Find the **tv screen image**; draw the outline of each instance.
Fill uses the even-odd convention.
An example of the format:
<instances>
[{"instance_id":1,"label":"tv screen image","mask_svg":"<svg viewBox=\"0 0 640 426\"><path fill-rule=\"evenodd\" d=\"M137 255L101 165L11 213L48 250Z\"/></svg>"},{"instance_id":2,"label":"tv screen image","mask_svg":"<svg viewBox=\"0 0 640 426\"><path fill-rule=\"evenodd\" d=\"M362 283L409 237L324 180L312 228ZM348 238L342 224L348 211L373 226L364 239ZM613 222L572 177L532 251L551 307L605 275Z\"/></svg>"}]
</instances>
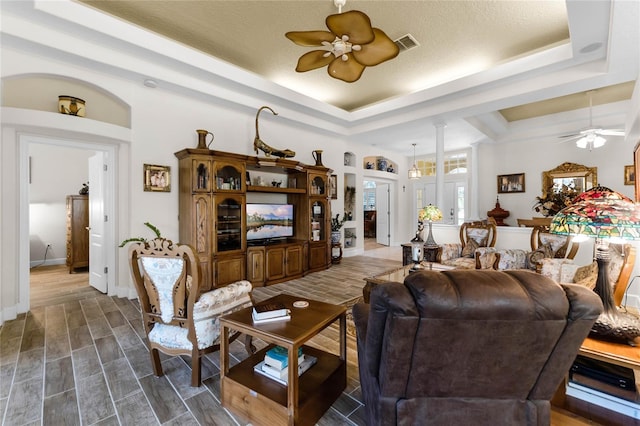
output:
<instances>
[{"instance_id":1,"label":"tv screen image","mask_svg":"<svg viewBox=\"0 0 640 426\"><path fill-rule=\"evenodd\" d=\"M294 231L293 227L294 221L293 205L289 204L247 204L247 241L258 240L265 240L277 238L292 237Z\"/></svg>"}]
</instances>

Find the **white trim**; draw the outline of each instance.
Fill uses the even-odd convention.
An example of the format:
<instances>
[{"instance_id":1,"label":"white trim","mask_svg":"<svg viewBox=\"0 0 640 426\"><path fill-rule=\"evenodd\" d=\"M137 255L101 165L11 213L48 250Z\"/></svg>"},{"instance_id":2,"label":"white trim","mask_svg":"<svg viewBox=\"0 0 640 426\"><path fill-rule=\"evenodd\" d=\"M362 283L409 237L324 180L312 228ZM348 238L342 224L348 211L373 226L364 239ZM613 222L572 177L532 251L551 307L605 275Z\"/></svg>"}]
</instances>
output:
<instances>
[{"instance_id":1,"label":"white trim","mask_svg":"<svg viewBox=\"0 0 640 426\"><path fill-rule=\"evenodd\" d=\"M640 404L611 395L573 382L568 382L566 389L566 395L576 398L601 407L611 411L619 413L636 419L640 419Z\"/></svg>"},{"instance_id":2,"label":"white trim","mask_svg":"<svg viewBox=\"0 0 640 426\"><path fill-rule=\"evenodd\" d=\"M115 241L119 230L129 231L127 217L122 217L119 212L128 211L129 189L129 145L132 139L132 133L130 129L88 119L68 121L68 117L57 113L2 107L2 132L9 131L7 139L2 142L15 145L15 157L2 159L3 165L10 161L17 163L18 190L14 200L17 201L19 214L16 220L17 236L17 300L3 300L4 307L1 316L7 320L14 319L16 313L29 311L29 218L28 153L30 143L43 143L106 152L105 161L108 167L106 182L105 213L110 219L105 229L105 247L109 247L106 251L108 274L108 295L131 295L131 290L126 287L128 280L121 286L116 285L124 274L119 267L117 247ZM118 171L121 164L125 165L122 172Z\"/></svg>"}]
</instances>

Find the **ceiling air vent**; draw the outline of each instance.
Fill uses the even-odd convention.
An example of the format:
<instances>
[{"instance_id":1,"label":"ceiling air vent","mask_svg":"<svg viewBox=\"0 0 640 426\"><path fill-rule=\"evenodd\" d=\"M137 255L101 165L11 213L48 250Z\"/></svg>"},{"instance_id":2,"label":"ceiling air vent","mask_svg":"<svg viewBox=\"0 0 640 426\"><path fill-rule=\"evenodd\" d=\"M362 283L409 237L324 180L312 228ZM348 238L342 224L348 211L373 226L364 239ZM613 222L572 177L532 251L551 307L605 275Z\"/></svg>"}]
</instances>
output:
<instances>
[{"instance_id":1,"label":"ceiling air vent","mask_svg":"<svg viewBox=\"0 0 640 426\"><path fill-rule=\"evenodd\" d=\"M410 34L407 34L397 39L393 42L397 45L401 52L414 48L419 46L419 44L415 38Z\"/></svg>"}]
</instances>

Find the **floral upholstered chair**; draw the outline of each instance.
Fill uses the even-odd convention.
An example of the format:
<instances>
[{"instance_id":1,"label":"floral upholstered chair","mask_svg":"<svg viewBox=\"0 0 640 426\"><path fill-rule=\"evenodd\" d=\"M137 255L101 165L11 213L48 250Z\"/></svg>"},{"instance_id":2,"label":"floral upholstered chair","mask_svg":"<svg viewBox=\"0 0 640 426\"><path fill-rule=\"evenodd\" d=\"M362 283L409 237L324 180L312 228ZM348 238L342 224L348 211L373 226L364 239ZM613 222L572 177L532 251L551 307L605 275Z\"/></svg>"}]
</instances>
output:
<instances>
[{"instance_id":1,"label":"floral upholstered chair","mask_svg":"<svg viewBox=\"0 0 640 426\"><path fill-rule=\"evenodd\" d=\"M476 250L481 247L494 247L497 238L495 222L488 222L478 221L476 222L466 222L461 225L460 230L460 243L448 243L442 244L439 250L437 259L438 263L463 269L476 269Z\"/></svg>"},{"instance_id":2,"label":"floral upholstered chair","mask_svg":"<svg viewBox=\"0 0 640 426\"><path fill-rule=\"evenodd\" d=\"M496 269L500 270L517 269L529 269L540 272L541 264L543 258L573 259L578 251L579 245L572 241L572 237L548 233L548 226L533 226L530 237L531 251L520 249L497 249L493 247L480 248L476 251L477 263L479 269ZM497 256L497 260L493 257Z\"/></svg>"},{"instance_id":3,"label":"floral upholstered chair","mask_svg":"<svg viewBox=\"0 0 640 426\"><path fill-rule=\"evenodd\" d=\"M169 355L187 355L191 357L192 375L191 386L201 386L200 358L205 354L219 349L220 328L219 317L227 313L253 305L250 297L252 286L249 281L241 281L201 294L199 290L199 282L198 264L190 246L177 244L163 238L157 238L153 240L134 244L129 248L129 261L142 313L154 373L157 377L163 375L159 351ZM250 338L246 339L245 346L250 355L254 350ZM231 339L238 338L237 332Z\"/></svg>"},{"instance_id":4,"label":"floral upholstered chair","mask_svg":"<svg viewBox=\"0 0 640 426\"><path fill-rule=\"evenodd\" d=\"M569 236L549 233L549 226L536 226L532 228L530 242L532 251L527 254L526 267L537 272L541 267L541 262L543 258L559 258L574 259L579 248L579 244L572 241L573 237Z\"/></svg>"}]
</instances>

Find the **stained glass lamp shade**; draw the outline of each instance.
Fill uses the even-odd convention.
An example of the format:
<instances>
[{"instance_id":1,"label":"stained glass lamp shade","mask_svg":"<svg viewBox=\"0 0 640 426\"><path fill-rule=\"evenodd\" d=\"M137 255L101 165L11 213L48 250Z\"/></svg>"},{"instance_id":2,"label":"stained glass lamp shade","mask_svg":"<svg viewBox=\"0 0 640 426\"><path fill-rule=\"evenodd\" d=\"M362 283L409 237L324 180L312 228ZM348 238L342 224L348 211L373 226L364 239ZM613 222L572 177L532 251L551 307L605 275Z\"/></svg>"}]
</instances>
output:
<instances>
[{"instance_id":1,"label":"stained glass lamp shade","mask_svg":"<svg viewBox=\"0 0 640 426\"><path fill-rule=\"evenodd\" d=\"M429 230L426 245L432 247L437 245L433 237L432 232L432 221L438 221L442 219L442 213L438 207L430 204L419 211L418 219L421 225L424 221L428 221L429 225Z\"/></svg>"},{"instance_id":2,"label":"stained glass lamp shade","mask_svg":"<svg viewBox=\"0 0 640 426\"><path fill-rule=\"evenodd\" d=\"M612 289L608 278L609 244L610 239L640 240L640 208L629 198L606 187L598 186L582 193L573 200L573 204L563 209L555 215L551 223L550 232L563 235L584 236L595 238L596 256L598 267L598 275L594 291L599 295L603 303L604 311L594 325L592 331L592 336L610 338L631 342L640 335L640 320L634 316L618 311L613 300Z\"/></svg>"}]
</instances>

